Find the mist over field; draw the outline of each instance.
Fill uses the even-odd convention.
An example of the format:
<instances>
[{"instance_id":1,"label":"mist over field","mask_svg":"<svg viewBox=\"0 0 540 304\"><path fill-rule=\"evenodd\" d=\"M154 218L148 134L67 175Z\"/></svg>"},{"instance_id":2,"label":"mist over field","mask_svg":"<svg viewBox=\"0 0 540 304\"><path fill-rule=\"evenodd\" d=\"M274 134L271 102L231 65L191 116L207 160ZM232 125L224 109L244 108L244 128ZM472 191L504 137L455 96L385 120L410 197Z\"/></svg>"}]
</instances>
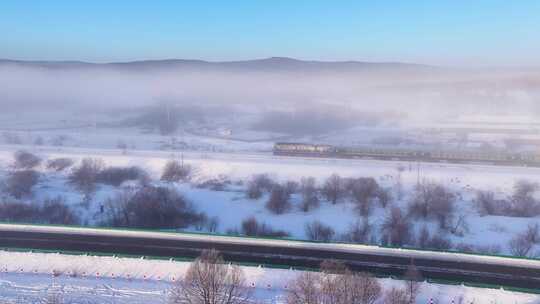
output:
<instances>
[{"instance_id":1,"label":"mist over field","mask_svg":"<svg viewBox=\"0 0 540 304\"><path fill-rule=\"evenodd\" d=\"M286 58L270 58L259 60L228 62L212 62L189 60L144 61L123 63L97 64L77 62L42 62L0 61L0 105L5 112L47 111L51 109L82 110L86 113L116 111L127 112L164 104L183 108L198 109L198 115L259 113L264 116L254 127L261 129L271 121L285 120L291 115L298 117L315 115L320 122L326 121L337 128L350 126L355 121L370 124L385 117L415 120L433 120L458 114L483 115L501 114L510 115L540 115L540 71L532 69L472 69L393 63L335 62L302 61Z\"/></svg>"}]
</instances>

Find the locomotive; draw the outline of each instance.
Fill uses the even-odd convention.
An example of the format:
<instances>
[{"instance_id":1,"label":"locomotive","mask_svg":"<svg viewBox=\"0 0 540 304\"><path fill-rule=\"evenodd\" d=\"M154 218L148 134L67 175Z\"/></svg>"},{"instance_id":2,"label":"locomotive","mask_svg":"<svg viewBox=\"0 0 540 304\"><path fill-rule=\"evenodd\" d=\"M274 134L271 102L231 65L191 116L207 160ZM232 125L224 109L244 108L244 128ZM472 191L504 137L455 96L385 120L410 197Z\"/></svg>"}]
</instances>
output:
<instances>
[{"instance_id":1,"label":"locomotive","mask_svg":"<svg viewBox=\"0 0 540 304\"><path fill-rule=\"evenodd\" d=\"M492 151L454 150L425 150L360 147L340 147L324 144L290 143L279 142L274 144L273 155L341 158L358 159L372 159L389 160L435 162L466 163L481 163L501 165L511 165L540 167L540 154L536 153Z\"/></svg>"}]
</instances>

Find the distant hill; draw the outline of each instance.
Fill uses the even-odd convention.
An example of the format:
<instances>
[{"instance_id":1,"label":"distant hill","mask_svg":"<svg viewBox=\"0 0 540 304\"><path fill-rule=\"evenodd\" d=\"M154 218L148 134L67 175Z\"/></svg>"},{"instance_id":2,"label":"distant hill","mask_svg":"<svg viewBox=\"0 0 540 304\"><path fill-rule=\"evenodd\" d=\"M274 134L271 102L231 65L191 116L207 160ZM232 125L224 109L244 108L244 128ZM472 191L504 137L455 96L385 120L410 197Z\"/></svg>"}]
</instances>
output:
<instances>
[{"instance_id":1,"label":"distant hill","mask_svg":"<svg viewBox=\"0 0 540 304\"><path fill-rule=\"evenodd\" d=\"M349 61L307 61L284 57L272 57L270 58L240 61L229 61L215 62L199 60L174 59L103 63L93 63L78 61L25 61L0 59L0 66L5 65L10 65L51 69L79 69L108 68L124 70L172 70L185 69L230 70L263 71L320 71L351 72L371 70L391 70L396 69L429 70L436 67L425 65L394 62L371 62Z\"/></svg>"}]
</instances>

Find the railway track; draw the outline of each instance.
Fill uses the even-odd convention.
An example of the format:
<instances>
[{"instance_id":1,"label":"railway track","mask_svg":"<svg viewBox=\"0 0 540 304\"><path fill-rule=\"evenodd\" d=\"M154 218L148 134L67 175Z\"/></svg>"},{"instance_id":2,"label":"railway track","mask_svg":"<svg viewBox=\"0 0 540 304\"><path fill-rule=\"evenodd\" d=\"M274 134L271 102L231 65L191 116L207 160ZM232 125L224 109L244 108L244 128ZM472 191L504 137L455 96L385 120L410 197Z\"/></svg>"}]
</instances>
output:
<instances>
[{"instance_id":1,"label":"railway track","mask_svg":"<svg viewBox=\"0 0 540 304\"><path fill-rule=\"evenodd\" d=\"M457 281L467 283L479 283L540 290L540 260L534 260L452 253L385 248L374 246L343 244L317 243L287 240L262 239L177 233L168 233L78 228L50 227L0 224L0 247L9 248L24 248L118 254L143 255L166 257L197 257L202 250L211 248L221 251L225 259L232 262L253 263L268 265L284 265L292 267L302 267L315 268L325 259L334 259L342 261L355 271L365 271L380 275L402 276L411 263L415 264L425 278L432 279Z\"/></svg>"}]
</instances>

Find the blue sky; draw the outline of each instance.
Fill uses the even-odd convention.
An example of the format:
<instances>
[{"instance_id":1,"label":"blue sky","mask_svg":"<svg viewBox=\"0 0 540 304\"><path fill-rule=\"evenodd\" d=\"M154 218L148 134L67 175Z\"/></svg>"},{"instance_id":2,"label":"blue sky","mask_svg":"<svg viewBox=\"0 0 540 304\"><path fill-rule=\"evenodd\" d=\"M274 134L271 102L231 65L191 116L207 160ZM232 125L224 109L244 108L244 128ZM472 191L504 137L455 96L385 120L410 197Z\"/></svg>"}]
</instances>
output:
<instances>
[{"instance_id":1,"label":"blue sky","mask_svg":"<svg viewBox=\"0 0 540 304\"><path fill-rule=\"evenodd\" d=\"M540 65L540 0L504 1L500 0L366 1L271 0L221 1L168 1L116 0L60 1L2 0L0 4L0 58L32 60L81 60L99 62L173 58L186 58L212 60L235 60L279 56L321 60L400 61L450 65Z\"/></svg>"}]
</instances>

